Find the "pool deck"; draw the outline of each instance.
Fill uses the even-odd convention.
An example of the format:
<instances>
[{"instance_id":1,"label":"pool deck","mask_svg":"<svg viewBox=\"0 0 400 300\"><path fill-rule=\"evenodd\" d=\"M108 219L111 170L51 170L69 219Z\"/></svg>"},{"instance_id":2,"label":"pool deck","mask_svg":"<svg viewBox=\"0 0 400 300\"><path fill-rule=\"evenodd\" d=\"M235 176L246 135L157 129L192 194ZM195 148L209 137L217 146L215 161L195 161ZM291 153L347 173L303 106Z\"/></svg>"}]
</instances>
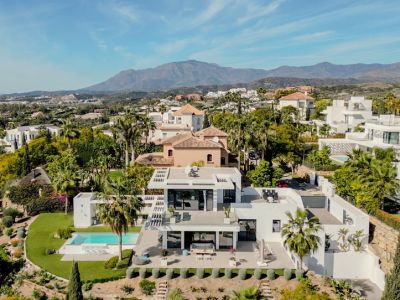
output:
<instances>
[{"instance_id":1,"label":"pool deck","mask_svg":"<svg viewBox=\"0 0 400 300\"><path fill-rule=\"evenodd\" d=\"M61 261L106 261L112 257L116 255L113 254L65 254L61 259Z\"/></svg>"}]
</instances>

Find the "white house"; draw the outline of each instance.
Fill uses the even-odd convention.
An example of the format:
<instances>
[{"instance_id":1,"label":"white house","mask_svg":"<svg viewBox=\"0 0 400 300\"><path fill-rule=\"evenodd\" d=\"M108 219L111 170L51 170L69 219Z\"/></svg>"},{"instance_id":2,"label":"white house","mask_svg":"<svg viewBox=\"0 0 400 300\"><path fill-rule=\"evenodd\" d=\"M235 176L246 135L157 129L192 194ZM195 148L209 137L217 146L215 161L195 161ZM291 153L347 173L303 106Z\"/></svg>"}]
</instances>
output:
<instances>
[{"instance_id":1,"label":"white house","mask_svg":"<svg viewBox=\"0 0 400 300\"><path fill-rule=\"evenodd\" d=\"M49 124L45 124L41 125L34 125L22 126L12 129L6 131L6 135L4 139L5 143L5 150L9 152L15 152L15 142L18 148L22 146L24 137L27 144L28 143L35 138L36 138L41 130L48 130L51 135L58 135L60 132L60 128L56 126Z\"/></svg>"},{"instance_id":2,"label":"white house","mask_svg":"<svg viewBox=\"0 0 400 300\"><path fill-rule=\"evenodd\" d=\"M372 100L365 99L364 97L351 97L350 100L333 100L332 105L327 107L322 113L326 116L324 123L329 125L334 133L343 133L353 131L356 126L362 123L364 123L372 118Z\"/></svg>"},{"instance_id":3,"label":"white house","mask_svg":"<svg viewBox=\"0 0 400 300\"><path fill-rule=\"evenodd\" d=\"M282 97L279 100L279 109L282 109L283 107L290 106L297 108L299 110L301 119L305 120L310 113L311 113L314 108L314 98L300 92L296 92Z\"/></svg>"}]
</instances>

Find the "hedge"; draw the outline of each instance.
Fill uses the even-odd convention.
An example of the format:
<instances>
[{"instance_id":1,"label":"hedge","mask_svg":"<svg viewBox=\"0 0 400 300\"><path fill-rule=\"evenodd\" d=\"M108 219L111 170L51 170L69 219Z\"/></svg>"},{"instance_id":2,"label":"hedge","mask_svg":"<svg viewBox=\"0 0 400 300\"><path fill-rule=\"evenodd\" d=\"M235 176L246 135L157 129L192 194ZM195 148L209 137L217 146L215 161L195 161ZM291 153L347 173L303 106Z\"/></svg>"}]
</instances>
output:
<instances>
[{"instance_id":1,"label":"hedge","mask_svg":"<svg viewBox=\"0 0 400 300\"><path fill-rule=\"evenodd\" d=\"M396 215L393 215L382 210L378 209L375 214L375 217L386 224L394 228L395 229L400 231L400 217Z\"/></svg>"}]
</instances>

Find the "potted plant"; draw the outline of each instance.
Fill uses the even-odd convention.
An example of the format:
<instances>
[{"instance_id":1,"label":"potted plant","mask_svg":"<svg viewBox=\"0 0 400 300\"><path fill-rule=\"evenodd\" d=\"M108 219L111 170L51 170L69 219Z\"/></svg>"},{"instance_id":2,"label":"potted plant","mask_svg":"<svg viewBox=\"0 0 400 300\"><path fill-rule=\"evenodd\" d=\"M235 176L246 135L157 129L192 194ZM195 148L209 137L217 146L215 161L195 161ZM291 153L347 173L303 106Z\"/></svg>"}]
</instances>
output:
<instances>
[{"instance_id":1,"label":"potted plant","mask_svg":"<svg viewBox=\"0 0 400 300\"><path fill-rule=\"evenodd\" d=\"M231 208L229 207L225 207L223 208L224 210L224 224L230 224L230 216Z\"/></svg>"},{"instance_id":2,"label":"potted plant","mask_svg":"<svg viewBox=\"0 0 400 300\"><path fill-rule=\"evenodd\" d=\"M166 249L161 249L161 253L160 264L161 267L167 267L168 265L168 250Z\"/></svg>"},{"instance_id":3,"label":"potted plant","mask_svg":"<svg viewBox=\"0 0 400 300\"><path fill-rule=\"evenodd\" d=\"M175 212L175 208L173 207L169 207L168 210L170 217L170 222L171 224L175 224L176 222Z\"/></svg>"}]
</instances>

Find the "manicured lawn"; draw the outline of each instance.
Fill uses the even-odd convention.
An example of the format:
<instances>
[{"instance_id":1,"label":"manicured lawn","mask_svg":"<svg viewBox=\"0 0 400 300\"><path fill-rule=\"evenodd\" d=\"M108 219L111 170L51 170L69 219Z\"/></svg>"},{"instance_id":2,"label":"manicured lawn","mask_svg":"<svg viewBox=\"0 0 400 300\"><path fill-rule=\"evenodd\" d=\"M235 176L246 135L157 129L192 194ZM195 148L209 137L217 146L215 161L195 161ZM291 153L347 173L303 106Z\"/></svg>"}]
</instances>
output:
<instances>
[{"instance_id":1,"label":"manicured lawn","mask_svg":"<svg viewBox=\"0 0 400 300\"><path fill-rule=\"evenodd\" d=\"M112 179L119 178L117 177L122 177L124 174L122 170L114 170L109 172L109 177Z\"/></svg>"},{"instance_id":2,"label":"manicured lawn","mask_svg":"<svg viewBox=\"0 0 400 300\"><path fill-rule=\"evenodd\" d=\"M65 240L54 238L54 234L58 228L66 228L72 225L72 216L61 213L46 213L38 216L38 218L30 225L26 244L27 256L32 262L46 270L58 276L69 279L72 262L67 262L61 261L62 255L57 254L47 255L46 249L58 249L64 244ZM126 269L116 270L104 269L104 262L78 262L82 280L88 280L101 279L125 275ZM93 232L104 231L110 231L110 228L105 227L94 227L87 229L79 229L79 231ZM135 226L132 231L136 232L141 229Z\"/></svg>"}]
</instances>

